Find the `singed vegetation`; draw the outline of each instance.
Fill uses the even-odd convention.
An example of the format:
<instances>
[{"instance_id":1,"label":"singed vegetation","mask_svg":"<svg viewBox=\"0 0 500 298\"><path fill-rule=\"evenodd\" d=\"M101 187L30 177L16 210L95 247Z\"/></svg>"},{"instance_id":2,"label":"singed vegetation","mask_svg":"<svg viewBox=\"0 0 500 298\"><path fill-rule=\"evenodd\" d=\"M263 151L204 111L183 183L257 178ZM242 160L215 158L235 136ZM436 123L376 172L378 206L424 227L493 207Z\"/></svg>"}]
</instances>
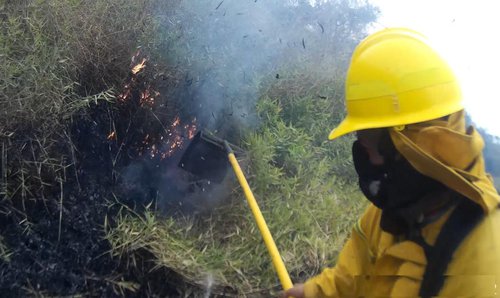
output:
<instances>
[{"instance_id":1,"label":"singed vegetation","mask_svg":"<svg viewBox=\"0 0 500 298\"><path fill-rule=\"evenodd\" d=\"M301 281L329 265L333 265L337 254L350 232L350 228L365 204L355 186L349 178L353 176L349 153L351 138L335 143L325 142L327 131L322 127L337 120L332 110L339 105L341 97L332 98L337 84L333 82L324 82L316 87L295 92L283 87L307 80L308 75L298 75L292 79L270 88L260 100L257 107L262 123L261 128L247 136L244 146L248 153L249 166L246 171L261 208L290 273L294 280ZM157 268L166 267L182 276L186 290L218 294L229 293L241 295L268 296L281 288L265 247L240 189L236 187L232 202L203 216L178 220L154 216L153 210L148 210L142 217L123 213L116 227L108 229L108 238L112 244L114 253L126 260L127 264L134 264L134 258L146 253L151 256Z\"/></svg>"},{"instance_id":2,"label":"singed vegetation","mask_svg":"<svg viewBox=\"0 0 500 298\"><path fill-rule=\"evenodd\" d=\"M0 7L0 224L0 291L7 296L190 296L213 295L268 297L282 289L240 187L235 186L227 203L193 216L168 217L157 212L154 204L142 205L116 184L119 168L116 161L119 152L127 163L127 146L142 141L143 134L112 143L107 137L112 128L122 134L135 124L140 132L150 124L163 125L154 113L139 117L146 109L129 111L116 100L125 83L130 81L131 58L139 49L150 61L137 86L162 80L163 116L170 116L172 106L192 114L199 103L191 100L198 90L176 90L188 86L200 86L216 76L230 83L221 86L234 107L258 100L247 112L254 113L258 124L248 128L233 119L219 118L220 133L225 132L247 153L239 158L292 279L298 283L333 263L354 222L366 204L358 190L350 155L352 136L346 136L334 142L327 142L327 134L343 117L343 79L350 52L357 41L365 35L365 27L376 19L377 10L365 1L351 0L319 1L315 8L307 1L266 1L272 9L262 10L284 18L246 18L272 27L241 35L245 22L231 24L221 32L230 42L203 44L212 40L209 33L199 39L206 23L218 27L222 17L243 18L248 11L240 11L237 2L210 2L155 0L28 0L24 1L3 1ZM249 58L251 66L241 79L227 69L243 67L238 54L232 64L219 68L239 42L248 48L250 58L258 39L265 41L260 52L279 46L287 51L257 65ZM494 152L488 151L487 161L496 161ZM181 15L180 7L188 7L191 14ZM191 51L197 45L202 47L202 55ZM92 161L92 167L81 166ZM288 39L282 38L287 29Z\"/></svg>"}]
</instances>

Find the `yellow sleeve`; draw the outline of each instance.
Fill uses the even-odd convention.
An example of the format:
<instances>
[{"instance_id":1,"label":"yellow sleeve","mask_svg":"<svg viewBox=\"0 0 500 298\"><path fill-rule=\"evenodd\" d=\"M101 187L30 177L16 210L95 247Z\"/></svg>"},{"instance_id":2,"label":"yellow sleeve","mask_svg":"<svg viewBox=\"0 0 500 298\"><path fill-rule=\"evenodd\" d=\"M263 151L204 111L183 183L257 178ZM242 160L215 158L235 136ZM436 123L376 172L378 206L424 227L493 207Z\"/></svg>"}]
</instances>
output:
<instances>
[{"instance_id":1,"label":"yellow sleeve","mask_svg":"<svg viewBox=\"0 0 500 298\"><path fill-rule=\"evenodd\" d=\"M370 206L358 223L353 229L351 236L340 253L335 267L326 269L320 274L308 280L305 284L305 297L357 297L363 295L363 286L365 277L369 271L370 261L372 257L372 253L366 240L365 227L368 222L372 222L376 213L375 207Z\"/></svg>"}]
</instances>

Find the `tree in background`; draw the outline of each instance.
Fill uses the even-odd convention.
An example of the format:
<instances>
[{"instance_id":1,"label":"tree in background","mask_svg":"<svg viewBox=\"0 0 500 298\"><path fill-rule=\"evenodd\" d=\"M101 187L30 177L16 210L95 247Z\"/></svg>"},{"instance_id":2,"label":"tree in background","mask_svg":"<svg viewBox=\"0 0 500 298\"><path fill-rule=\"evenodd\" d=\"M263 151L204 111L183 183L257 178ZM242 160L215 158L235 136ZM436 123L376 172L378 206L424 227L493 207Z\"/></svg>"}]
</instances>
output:
<instances>
[{"instance_id":1,"label":"tree in background","mask_svg":"<svg viewBox=\"0 0 500 298\"><path fill-rule=\"evenodd\" d=\"M378 10L365 1L349 1L345 0L316 2L315 6L304 0L294 1L273 0L269 1L183 1L179 8L161 15L163 27L163 40L170 42L163 44L164 59L185 70L185 79L178 91L178 97L183 106L185 112L197 117L201 125L216 130L228 130L229 123L236 123L246 127L255 127L257 121L254 109L262 84L272 85L273 81L287 76L287 71L297 71L306 72L314 77L335 79L343 76L353 47L366 33L367 26L376 19Z\"/></svg>"}]
</instances>

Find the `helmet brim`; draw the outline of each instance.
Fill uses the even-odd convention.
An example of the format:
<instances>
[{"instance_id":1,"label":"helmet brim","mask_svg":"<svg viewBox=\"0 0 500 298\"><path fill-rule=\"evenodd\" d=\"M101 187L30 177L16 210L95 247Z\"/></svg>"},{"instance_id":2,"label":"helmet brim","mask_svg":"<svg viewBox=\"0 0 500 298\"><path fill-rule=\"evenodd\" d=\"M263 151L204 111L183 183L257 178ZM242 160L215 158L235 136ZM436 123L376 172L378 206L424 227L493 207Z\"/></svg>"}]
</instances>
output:
<instances>
[{"instance_id":1,"label":"helmet brim","mask_svg":"<svg viewBox=\"0 0 500 298\"><path fill-rule=\"evenodd\" d=\"M372 129L405 125L402 121L393 122L383 121L365 121L367 120L361 121L359 119L347 116L339 125L330 132L328 139L333 140L341 136L345 135L349 133L367 129Z\"/></svg>"},{"instance_id":2,"label":"helmet brim","mask_svg":"<svg viewBox=\"0 0 500 298\"><path fill-rule=\"evenodd\" d=\"M352 132L366 128L361 125L359 125L359 121L352 121L350 117L346 117L338 126L331 131L328 137L329 140L333 140L339 137Z\"/></svg>"}]
</instances>

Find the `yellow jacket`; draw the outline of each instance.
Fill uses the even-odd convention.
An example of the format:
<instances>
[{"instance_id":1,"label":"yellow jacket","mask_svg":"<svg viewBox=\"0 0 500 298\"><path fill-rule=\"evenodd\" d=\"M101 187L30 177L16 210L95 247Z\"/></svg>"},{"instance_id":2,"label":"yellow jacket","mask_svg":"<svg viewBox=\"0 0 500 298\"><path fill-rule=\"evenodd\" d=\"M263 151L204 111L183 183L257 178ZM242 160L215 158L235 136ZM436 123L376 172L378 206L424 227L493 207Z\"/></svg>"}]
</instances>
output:
<instances>
[{"instance_id":1,"label":"yellow jacket","mask_svg":"<svg viewBox=\"0 0 500 298\"><path fill-rule=\"evenodd\" d=\"M500 208L500 198L494 188L491 178L484 170L482 151L484 144L478 133L473 128L465 129L463 110L445 120L435 120L424 123L408 126L401 130L391 130L391 137L396 147L417 170L436 179L470 199L482 207L485 216L464 239L455 251L446 271L446 278L438 297L500 297ZM397 239L392 235L381 230L380 225L381 210L371 204L354 228L351 236L340 253L335 268L327 268L319 275L307 281L305 285L305 297L418 297L421 283L427 262L423 248L414 242ZM440 218L422 229L422 236L428 244L433 245L444 224L450 215L451 209Z\"/></svg>"}]
</instances>

